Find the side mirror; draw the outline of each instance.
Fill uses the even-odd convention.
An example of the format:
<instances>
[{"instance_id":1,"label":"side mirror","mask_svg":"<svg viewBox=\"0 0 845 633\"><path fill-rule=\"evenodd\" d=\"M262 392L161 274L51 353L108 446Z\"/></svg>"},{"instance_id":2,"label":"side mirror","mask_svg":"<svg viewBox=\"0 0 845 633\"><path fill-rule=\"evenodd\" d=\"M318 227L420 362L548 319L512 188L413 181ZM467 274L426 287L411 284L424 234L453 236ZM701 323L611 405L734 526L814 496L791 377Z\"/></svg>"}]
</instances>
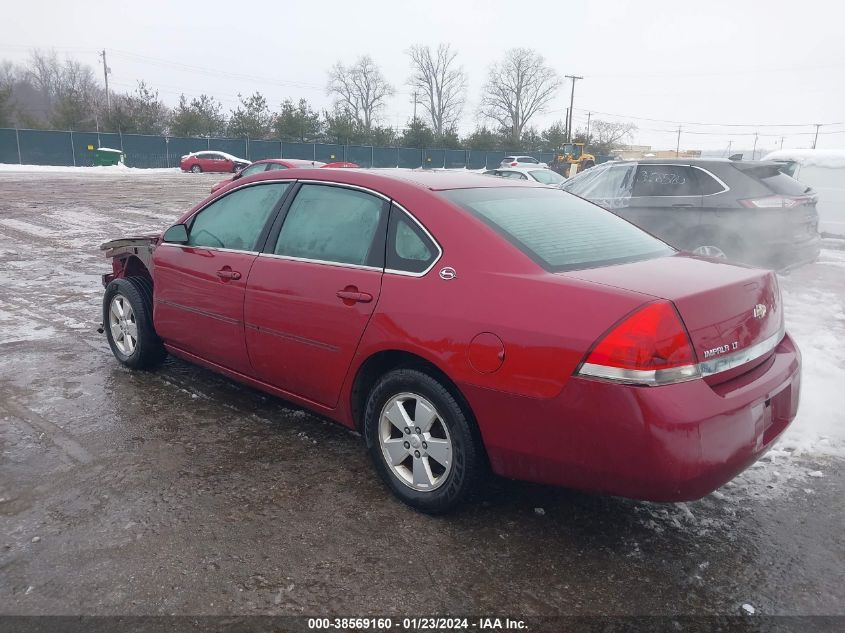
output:
<instances>
[{"instance_id":1,"label":"side mirror","mask_svg":"<svg viewBox=\"0 0 845 633\"><path fill-rule=\"evenodd\" d=\"M187 226L183 224L177 224L166 230L163 236L163 242L179 244L185 244L189 241Z\"/></svg>"}]
</instances>

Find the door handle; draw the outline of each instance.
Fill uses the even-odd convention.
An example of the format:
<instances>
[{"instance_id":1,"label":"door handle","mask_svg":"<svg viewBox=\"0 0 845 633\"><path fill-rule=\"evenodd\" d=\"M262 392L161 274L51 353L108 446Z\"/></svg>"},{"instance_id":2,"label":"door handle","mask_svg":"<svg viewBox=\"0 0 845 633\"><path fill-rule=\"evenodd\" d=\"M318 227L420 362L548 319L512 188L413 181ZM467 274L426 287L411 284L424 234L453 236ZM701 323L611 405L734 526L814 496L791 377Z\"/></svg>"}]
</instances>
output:
<instances>
[{"instance_id":1,"label":"door handle","mask_svg":"<svg viewBox=\"0 0 845 633\"><path fill-rule=\"evenodd\" d=\"M237 280L241 278L241 272L231 270L228 266L222 269L217 271L217 275L220 279L225 280Z\"/></svg>"},{"instance_id":2,"label":"door handle","mask_svg":"<svg viewBox=\"0 0 845 633\"><path fill-rule=\"evenodd\" d=\"M355 302L368 303L372 301L373 297L370 293L360 292L355 287L347 287L347 289L337 291L336 296L350 305Z\"/></svg>"}]
</instances>

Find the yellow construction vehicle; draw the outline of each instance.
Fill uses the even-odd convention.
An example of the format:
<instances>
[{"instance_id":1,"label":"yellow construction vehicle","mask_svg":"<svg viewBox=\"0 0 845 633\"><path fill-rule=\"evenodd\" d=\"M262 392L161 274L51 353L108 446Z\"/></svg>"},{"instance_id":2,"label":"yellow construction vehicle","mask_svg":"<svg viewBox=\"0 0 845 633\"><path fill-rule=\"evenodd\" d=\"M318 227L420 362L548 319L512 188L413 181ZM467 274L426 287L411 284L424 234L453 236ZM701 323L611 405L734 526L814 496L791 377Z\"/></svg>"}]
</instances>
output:
<instances>
[{"instance_id":1,"label":"yellow construction vehicle","mask_svg":"<svg viewBox=\"0 0 845 633\"><path fill-rule=\"evenodd\" d=\"M560 149L555 152L555 156L550 167L555 171L566 177L571 177L583 170L592 167L596 164L595 156L585 152L585 143L566 143ZM572 166L576 166L574 170Z\"/></svg>"}]
</instances>

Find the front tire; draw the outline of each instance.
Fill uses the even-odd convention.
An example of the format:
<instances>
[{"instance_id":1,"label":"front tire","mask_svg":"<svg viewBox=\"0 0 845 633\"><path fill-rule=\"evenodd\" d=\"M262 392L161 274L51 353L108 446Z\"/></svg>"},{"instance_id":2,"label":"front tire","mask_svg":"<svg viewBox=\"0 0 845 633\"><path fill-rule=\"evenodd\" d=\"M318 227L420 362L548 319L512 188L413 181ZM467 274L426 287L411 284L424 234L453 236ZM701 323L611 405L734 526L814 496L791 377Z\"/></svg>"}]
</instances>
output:
<instances>
[{"instance_id":1,"label":"front tire","mask_svg":"<svg viewBox=\"0 0 845 633\"><path fill-rule=\"evenodd\" d=\"M202 168L200 165L196 164L191 167L190 171L193 173L200 173L202 172Z\"/></svg>"},{"instance_id":2,"label":"front tire","mask_svg":"<svg viewBox=\"0 0 845 633\"><path fill-rule=\"evenodd\" d=\"M153 326L153 313L152 284L148 279L141 277L128 277L114 280L107 285L103 301L103 322L108 341L114 355L122 364L134 369L149 369L161 363L167 354Z\"/></svg>"},{"instance_id":3,"label":"front tire","mask_svg":"<svg viewBox=\"0 0 845 633\"><path fill-rule=\"evenodd\" d=\"M375 384L368 397L364 418L364 433L370 455L378 473L394 494L407 504L423 512L437 514L448 512L464 502L474 493L482 479L484 466L483 450L473 422L449 390L434 377L415 369L397 369L386 374Z\"/></svg>"}]
</instances>

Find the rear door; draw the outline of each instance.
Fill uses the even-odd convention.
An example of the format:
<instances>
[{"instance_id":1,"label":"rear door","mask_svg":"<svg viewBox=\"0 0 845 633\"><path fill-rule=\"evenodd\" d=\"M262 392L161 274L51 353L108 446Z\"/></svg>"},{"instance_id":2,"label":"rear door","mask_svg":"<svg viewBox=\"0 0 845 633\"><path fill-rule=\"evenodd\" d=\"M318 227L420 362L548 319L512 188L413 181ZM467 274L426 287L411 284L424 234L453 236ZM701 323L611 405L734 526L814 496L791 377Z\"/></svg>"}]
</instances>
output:
<instances>
[{"instance_id":1,"label":"rear door","mask_svg":"<svg viewBox=\"0 0 845 633\"><path fill-rule=\"evenodd\" d=\"M702 200L701 192L694 170L690 165L676 164L655 164L641 163L637 165L627 206L619 209L618 214L647 231L675 246L683 243L688 235L699 223Z\"/></svg>"},{"instance_id":2,"label":"rear door","mask_svg":"<svg viewBox=\"0 0 845 633\"><path fill-rule=\"evenodd\" d=\"M246 341L251 361L259 378L290 393L328 407L336 405L343 380L365 328L378 301L382 281L389 202L380 195L350 187L317 183L300 184L287 209L280 214L264 249L252 268L247 285L245 303Z\"/></svg>"},{"instance_id":3,"label":"rear door","mask_svg":"<svg viewBox=\"0 0 845 633\"><path fill-rule=\"evenodd\" d=\"M244 339L243 310L246 282L251 268L269 230L268 224L274 209L278 206L290 183L260 183L232 191L203 208L188 221L189 241L185 245L164 243L153 252L155 271L154 298L154 320L157 333L168 344L212 362L245 374L251 373Z\"/></svg>"}]
</instances>

